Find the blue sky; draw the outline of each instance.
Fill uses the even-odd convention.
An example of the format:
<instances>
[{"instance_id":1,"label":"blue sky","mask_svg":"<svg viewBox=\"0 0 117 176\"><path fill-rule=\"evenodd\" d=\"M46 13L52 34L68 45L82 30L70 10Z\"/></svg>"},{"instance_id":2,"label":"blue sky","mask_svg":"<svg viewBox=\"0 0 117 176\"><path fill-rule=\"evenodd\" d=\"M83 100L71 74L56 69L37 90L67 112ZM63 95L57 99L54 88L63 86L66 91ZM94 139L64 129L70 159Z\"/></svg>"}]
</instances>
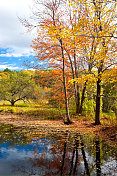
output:
<instances>
[{"instance_id":1,"label":"blue sky","mask_svg":"<svg viewBox=\"0 0 117 176\"><path fill-rule=\"evenodd\" d=\"M36 35L35 36L34 32L27 32L25 28L20 22L18 18L18 17L27 18L31 16L33 4L33 0L0 0L0 70L5 70L3 69L8 68L12 70L18 70L29 69L25 66L24 65L24 61L30 61L33 65L34 59L32 47L31 49L30 45L32 44L32 40L34 39Z\"/></svg>"},{"instance_id":2,"label":"blue sky","mask_svg":"<svg viewBox=\"0 0 117 176\"><path fill-rule=\"evenodd\" d=\"M22 54L20 55L16 55L16 57L13 51L11 52L9 48L0 48L0 70L5 70L3 69L8 68L12 70L19 70L17 71L25 69L30 69L24 64L28 62L29 64L29 61L32 66L34 62L34 56L32 55L25 56L25 52L23 56Z\"/></svg>"}]
</instances>

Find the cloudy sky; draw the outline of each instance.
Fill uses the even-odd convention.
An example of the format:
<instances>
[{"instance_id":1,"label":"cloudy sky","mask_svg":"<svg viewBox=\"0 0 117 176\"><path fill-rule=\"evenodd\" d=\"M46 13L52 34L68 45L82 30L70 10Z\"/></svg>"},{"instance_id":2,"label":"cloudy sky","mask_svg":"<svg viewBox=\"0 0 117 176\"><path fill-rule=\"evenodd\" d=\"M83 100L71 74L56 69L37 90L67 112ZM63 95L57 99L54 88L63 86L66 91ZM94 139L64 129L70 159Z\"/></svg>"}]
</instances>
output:
<instances>
[{"instance_id":1,"label":"cloudy sky","mask_svg":"<svg viewBox=\"0 0 117 176\"><path fill-rule=\"evenodd\" d=\"M27 32L27 31L23 25L20 22L18 18L18 17L22 17L27 18L31 15L31 10L33 6L33 0L0 0L0 70L5 70L3 69L8 68L12 70L22 70L27 68L24 66L23 65L24 61L29 60L33 62L33 55L32 50L30 46L33 38L34 38L34 34L32 33Z\"/></svg>"}]
</instances>

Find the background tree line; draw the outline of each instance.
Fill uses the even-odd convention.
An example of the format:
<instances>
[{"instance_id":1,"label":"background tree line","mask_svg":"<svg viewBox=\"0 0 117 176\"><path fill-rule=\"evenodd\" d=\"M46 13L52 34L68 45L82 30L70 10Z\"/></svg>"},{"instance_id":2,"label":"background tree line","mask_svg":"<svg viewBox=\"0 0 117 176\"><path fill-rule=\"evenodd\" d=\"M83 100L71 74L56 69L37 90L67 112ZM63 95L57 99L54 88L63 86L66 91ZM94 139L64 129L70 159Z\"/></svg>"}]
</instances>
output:
<instances>
[{"instance_id":1,"label":"background tree line","mask_svg":"<svg viewBox=\"0 0 117 176\"><path fill-rule=\"evenodd\" d=\"M19 72L6 69L4 71L0 71L0 98L1 100L5 100L10 102L13 107L17 101L22 100L25 102L30 100L42 105L43 107L46 103L47 104L52 107L58 109L61 113L61 115L65 108L64 95L64 90L62 80L62 76L61 72L56 69L49 70L35 71L19 71ZM117 99L117 97L116 82L113 83L109 82L107 84L103 83L102 85L101 98L101 114L105 114L105 118L107 118L109 113L110 116L116 117L114 116L117 115L117 108L116 110L117 104L116 105ZM96 105L96 88L95 81L92 85L88 84L87 89L85 95L85 99L84 101L82 115L85 116L90 116L94 117L95 113ZM66 83L68 96L68 101L71 115L75 115L76 113L76 103L74 93L74 85L75 84L71 83L72 73L66 71L67 75ZM81 79L79 83L79 87L82 91L83 85ZM83 73L81 70L80 75L80 80L82 77Z\"/></svg>"}]
</instances>

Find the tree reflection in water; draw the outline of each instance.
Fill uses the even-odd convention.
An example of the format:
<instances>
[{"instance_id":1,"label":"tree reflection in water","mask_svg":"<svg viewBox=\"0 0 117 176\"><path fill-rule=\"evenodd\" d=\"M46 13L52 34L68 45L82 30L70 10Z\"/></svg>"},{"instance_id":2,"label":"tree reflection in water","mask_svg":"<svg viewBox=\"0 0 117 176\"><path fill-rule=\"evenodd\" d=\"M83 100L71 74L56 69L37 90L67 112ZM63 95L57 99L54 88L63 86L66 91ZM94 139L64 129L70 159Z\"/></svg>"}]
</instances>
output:
<instances>
[{"instance_id":1,"label":"tree reflection in water","mask_svg":"<svg viewBox=\"0 0 117 176\"><path fill-rule=\"evenodd\" d=\"M101 167L100 154L100 144L99 137L96 137L95 141L96 153L96 166L97 176L101 176Z\"/></svg>"},{"instance_id":2,"label":"tree reflection in water","mask_svg":"<svg viewBox=\"0 0 117 176\"><path fill-rule=\"evenodd\" d=\"M49 134L50 135L41 134L37 137L32 139L27 137L27 135L23 132L23 128L19 129L11 125L1 125L0 140L0 161L4 168L7 167L8 172L4 169L0 168L0 176L2 172L4 173L8 173L12 167L13 171L8 175L38 175L47 176L51 175L66 176L92 176L111 175L113 172L113 176L117 174L116 165L117 164L116 157L116 149L109 146L97 136L96 137L87 135L82 135L78 133L76 134L72 134L68 131L59 133ZM14 166L13 168L12 163Z\"/></svg>"},{"instance_id":3,"label":"tree reflection in water","mask_svg":"<svg viewBox=\"0 0 117 176\"><path fill-rule=\"evenodd\" d=\"M87 176L90 176L90 172L88 164L86 157L85 150L84 149L84 145L82 136L80 136L81 142L81 149L83 157L84 163L85 168Z\"/></svg>"},{"instance_id":4,"label":"tree reflection in water","mask_svg":"<svg viewBox=\"0 0 117 176\"><path fill-rule=\"evenodd\" d=\"M49 159L49 154L47 151L43 152L43 156L41 153L41 155L39 154L37 158L33 160L35 164L39 166L40 167L44 167L45 176L46 175L58 175L62 176L67 175L71 176L78 175L86 175L90 176L90 171L86 157L83 140L82 136L78 134L74 135L74 137L70 138L70 134L67 132L64 137L64 141L62 143L61 140L50 144L51 157ZM85 172L84 174L83 164L81 163L84 163ZM35 148L34 151L36 152ZM81 161L83 162L80 162Z\"/></svg>"},{"instance_id":5,"label":"tree reflection in water","mask_svg":"<svg viewBox=\"0 0 117 176\"><path fill-rule=\"evenodd\" d=\"M55 140L52 144L50 141L50 147L49 151L50 153L47 152L47 148L43 154L39 154L37 158L33 160L35 164L39 166L44 168L44 174L47 175L58 175L62 176L66 175L73 176L77 175L80 176L89 176L94 175L101 176L101 168L100 149L100 141L99 137L94 138L93 145L93 151L87 151L87 148L85 138L83 138L83 136L79 134L75 134L75 135L71 137L71 134L68 132L66 132L63 138L59 140ZM89 142L89 146L91 145ZM92 159L89 158L92 157ZM86 149L85 147L86 145Z\"/></svg>"},{"instance_id":6,"label":"tree reflection in water","mask_svg":"<svg viewBox=\"0 0 117 176\"><path fill-rule=\"evenodd\" d=\"M65 141L64 144L64 148L63 157L61 169L61 176L63 175L64 164L65 162L66 150L67 146L68 136L70 134L66 133Z\"/></svg>"},{"instance_id":7,"label":"tree reflection in water","mask_svg":"<svg viewBox=\"0 0 117 176\"><path fill-rule=\"evenodd\" d=\"M78 150L79 144L78 135L75 136L75 141L73 150L71 164L70 171L69 175L72 175L72 169L73 171L73 175L77 174L76 173L76 171L79 157L78 159ZM74 162L74 157L75 159L75 164L72 162ZM74 164L74 168L73 169L73 164ZM76 153L76 157L75 155Z\"/></svg>"}]
</instances>

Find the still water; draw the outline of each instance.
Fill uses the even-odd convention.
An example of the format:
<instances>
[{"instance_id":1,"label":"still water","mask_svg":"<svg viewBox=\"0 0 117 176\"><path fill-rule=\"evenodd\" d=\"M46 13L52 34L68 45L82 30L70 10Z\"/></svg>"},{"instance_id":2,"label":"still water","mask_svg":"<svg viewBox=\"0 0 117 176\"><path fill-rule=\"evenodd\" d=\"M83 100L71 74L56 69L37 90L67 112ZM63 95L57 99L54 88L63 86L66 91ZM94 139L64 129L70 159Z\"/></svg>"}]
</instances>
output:
<instances>
[{"instance_id":1,"label":"still water","mask_svg":"<svg viewBox=\"0 0 117 176\"><path fill-rule=\"evenodd\" d=\"M84 134L70 134L68 131L59 133L54 133L48 135L41 132L37 135L32 135L24 129L17 128L11 125L5 125L1 124L0 137L0 176L26 176L30 175L45 176L57 175L62 176L74 176L72 175L83 176L87 175L96 176L100 176L105 175L109 176L114 175L112 176L117 176L117 147L110 147L107 142L98 137L91 136Z\"/></svg>"}]
</instances>

